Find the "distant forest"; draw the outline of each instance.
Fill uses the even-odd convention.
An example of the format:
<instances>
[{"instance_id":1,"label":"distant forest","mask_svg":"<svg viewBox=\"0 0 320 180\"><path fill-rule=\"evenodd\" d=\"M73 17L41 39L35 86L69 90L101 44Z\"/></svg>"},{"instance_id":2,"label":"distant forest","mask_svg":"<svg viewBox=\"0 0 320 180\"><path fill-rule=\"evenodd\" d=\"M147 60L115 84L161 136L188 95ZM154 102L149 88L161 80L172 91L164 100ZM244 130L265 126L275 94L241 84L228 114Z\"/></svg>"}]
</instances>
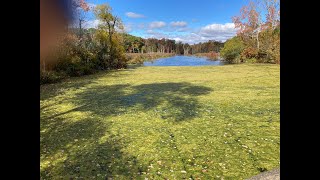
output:
<instances>
[{"instance_id":1,"label":"distant forest","mask_svg":"<svg viewBox=\"0 0 320 180\"><path fill-rule=\"evenodd\" d=\"M187 55L201 53L205 53L214 52L218 53L224 47L224 43L220 41L210 40L206 42L200 43L195 44L191 45L187 43L182 43L182 42L164 38L160 39L152 38L147 38L147 39L131 35L126 33L122 33L122 42L125 49L126 53L150 53L154 52L161 53L171 53L183 55ZM93 28L87 29L83 29L75 28L71 30L79 36L93 36L97 30Z\"/></svg>"}]
</instances>

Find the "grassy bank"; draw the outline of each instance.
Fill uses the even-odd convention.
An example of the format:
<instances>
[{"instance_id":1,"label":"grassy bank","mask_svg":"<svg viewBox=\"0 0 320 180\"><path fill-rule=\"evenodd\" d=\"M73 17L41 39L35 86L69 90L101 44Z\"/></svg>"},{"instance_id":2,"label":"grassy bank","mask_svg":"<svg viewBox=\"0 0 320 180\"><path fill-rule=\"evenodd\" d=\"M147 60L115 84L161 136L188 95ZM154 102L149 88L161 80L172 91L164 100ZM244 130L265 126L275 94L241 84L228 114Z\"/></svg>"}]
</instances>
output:
<instances>
[{"instance_id":1,"label":"grassy bank","mask_svg":"<svg viewBox=\"0 0 320 180\"><path fill-rule=\"evenodd\" d=\"M126 56L128 60L128 64L141 64L146 61L151 61L160 58L164 58L173 56L176 54L170 53L126 53Z\"/></svg>"},{"instance_id":2,"label":"grassy bank","mask_svg":"<svg viewBox=\"0 0 320 180\"><path fill-rule=\"evenodd\" d=\"M236 65L195 67L143 67L99 73L83 77L69 79L61 83L41 86L40 157L40 165L41 179L104 179L108 178L117 179L184 179L244 179L279 166L280 156L279 118L280 110L279 65L248 64Z\"/></svg>"},{"instance_id":3,"label":"grassy bank","mask_svg":"<svg viewBox=\"0 0 320 180\"><path fill-rule=\"evenodd\" d=\"M67 70L62 71L58 72L54 70L49 70L45 71L41 70L40 73L40 85L51 83L56 83L61 81L64 79L71 77L78 76L82 76L92 74L99 72L99 70L92 68L85 66L87 65L72 64L72 63L68 65L67 64L63 64L67 67ZM127 53L125 54L126 60L128 65L132 65L141 64L146 61L151 61L156 59L170 57L176 55L172 53ZM127 65L123 66L126 67Z\"/></svg>"}]
</instances>

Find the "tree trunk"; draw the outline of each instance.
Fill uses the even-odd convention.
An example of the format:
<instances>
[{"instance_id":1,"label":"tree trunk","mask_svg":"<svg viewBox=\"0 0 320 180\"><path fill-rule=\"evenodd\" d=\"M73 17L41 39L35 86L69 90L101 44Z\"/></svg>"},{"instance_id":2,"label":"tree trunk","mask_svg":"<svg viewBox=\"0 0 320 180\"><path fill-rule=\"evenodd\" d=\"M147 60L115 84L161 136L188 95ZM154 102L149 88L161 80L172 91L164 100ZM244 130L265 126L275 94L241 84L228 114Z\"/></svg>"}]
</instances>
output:
<instances>
[{"instance_id":1,"label":"tree trunk","mask_svg":"<svg viewBox=\"0 0 320 180\"><path fill-rule=\"evenodd\" d=\"M259 40L259 33L258 32L256 38L257 44L257 46L258 52L260 47Z\"/></svg>"},{"instance_id":2,"label":"tree trunk","mask_svg":"<svg viewBox=\"0 0 320 180\"><path fill-rule=\"evenodd\" d=\"M79 20L79 35L81 39L82 34L81 30L82 30L81 24L81 20Z\"/></svg>"}]
</instances>

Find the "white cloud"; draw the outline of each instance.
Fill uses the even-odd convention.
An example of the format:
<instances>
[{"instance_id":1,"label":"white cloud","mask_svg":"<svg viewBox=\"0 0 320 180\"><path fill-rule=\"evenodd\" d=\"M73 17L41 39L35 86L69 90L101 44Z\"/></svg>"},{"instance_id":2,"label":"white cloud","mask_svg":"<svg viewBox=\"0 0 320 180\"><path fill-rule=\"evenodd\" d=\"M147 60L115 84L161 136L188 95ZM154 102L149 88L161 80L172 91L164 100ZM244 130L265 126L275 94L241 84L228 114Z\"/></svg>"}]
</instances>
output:
<instances>
[{"instance_id":1,"label":"white cloud","mask_svg":"<svg viewBox=\"0 0 320 180\"><path fill-rule=\"evenodd\" d=\"M89 29L90 28L97 28L100 22L100 21L96 19L94 20L87 21L83 23L83 28Z\"/></svg>"},{"instance_id":2,"label":"white cloud","mask_svg":"<svg viewBox=\"0 0 320 180\"><path fill-rule=\"evenodd\" d=\"M178 32L190 32L194 29L186 27L182 27L175 30Z\"/></svg>"},{"instance_id":3,"label":"white cloud","mask_svg":"<svg viewBox=\"0 0 320 180\"><path fill-rule=\"evenodd\" d=\"M177 21L175 22L171 22L170 25L174 27L186 27L187 26L187 22L183 21Z\"/></svg>"},{"instance_id":4,"label":"white cloud","mask_svg":"<svg viewBox=\"0 0 320 180\"><path fill-rule=\"evenodd\" d=\"M150 28L152 29L161 28L166 26L166 23L162 21L153 21L155 22L151 22L149 25Z\"/></svg>"},{"instance_id":5,"label":"white cloud","mask_svg":"<svg viewBox=\"0 0 320 180\"><path fill-rule=\"evenodd\" d=\"M124 32L128 33L132 31L133 29L133 24L129 23L130 24L124 24Z\"/></svg>"},{"instance_id":6,"label":"white cloud","mask_svg":"<svg viewBox=\"0 0 320 180\"><path fill-rule=\"evenodd\" d=\"M169 36L168 35L161 32L159 32L152 30L149 29L148 31L147 29L146 33L149 34L145 37L149 38L157 38L155 39L169 38Z\"/></svg>"},{"instance_id":7,"label":"white cloud","mask_svg":"<svg viewBox=\"0 0 320 180\"><path fill-rule=\"evenodd\" d=\"M139 14L132 12L127 12L126 15L127 17L132 18L144 18L145 16L141 14Z\"/></svg>"},{"instance_id":8,"label":"white cloud","mask_svg":"<svg viewBox=\"0 0 320 180\"><path fill-rule=\"evenodd\" d=\"M213 23L215 24L210 24L203 27L193 32L191 32L185 35L178 35L175 39L185 43L195 44L193 43L205 42L211 40L221 41L224 42L229 39L237 35L236 34L237 29L235 29L235 27L233 23L229 23L221 24Z\"/></svg>"},{"instance_id":9,"label":"white cloud","mask_svg":"<svg viewBox=\"0 0 320 180\"><path fill-rule=\"evenodd\" d=\"M236 36L237 29L236 29L234 24L232 23L226 23L224 24L210 24L201 28L200 29L196 34L206 40L215 40L224 42L225 41L235 36Z\"/></svg>"},{"instance_id":10,"label":"white cloud","mask_svg":"<svg viewBox=\"0 0 320 180\"><path fill-rule=\"evenodd\" d=\"M90 3L88 3L88 5L90 9L94 9L96 6L96 4Z\"/></svg>"},{"instance_id":11,"label":"white cloud","mask_svg":"<svg viewBox=\"0 0 320 180\"><path fill-rule=\"evenodd\" d=\"M195 33L191 33L186 35L180 35L179 37L179 35L174 38L173 39L177 41L182 41L180 42L192 44L202 42L208 41L210 39L207 39Z\"/></svg>"},{"instance_id":12,"label":"white cloud","mask_svg":"<svg viewBox=\"0 0 320 180\"><path fill-rule=\"evenodd\" d=\"M221 36L228 37L233 36L235 35L237 30L235 29L235 25L232 23L227 23L223 24L211 24L201 28L199 34L206 37L212 37Z\"/></svg>"},{"instance_id":13,"label":"white cloud","mask_svg":"<svg viewBox=\"0 0 320 180\"><path fill-rule=\"evenodd\" d=\"M145 32L148 34L154 34L154 31L150 29Z\"/></svg>"},{"instance_id":14,"label":"white cloud","mask_svg":"<svg viewBox=\"0 0 320 180\"><path fill-rule=\"evenodd\" d=\"M166 31L158 32L150 29L146 31L147 35L146 37L149 38L149 37L154 38L160 39L163 38L167 38L171 39L185 43L194 44L194 43L205 42L211 40L213 40L225 42L226 40L236 36L236 31L235 27L233 23L227 23L223 24L210 24L203 27L197 28L199 29L184 28L180 31L176 31L175 33L171 33L170 31Z\"/></svg>"},{"instance_id":15,"label":"white cloud","mask_svg":"<svg viewBox=\"0 0 320 180\"><path fill-rule=\"evenodd\" d=\"M145 29L146 28L146 24L144 23L140 23L136 25L136 28L141 29Z\"/></svg>"}]
</instances>

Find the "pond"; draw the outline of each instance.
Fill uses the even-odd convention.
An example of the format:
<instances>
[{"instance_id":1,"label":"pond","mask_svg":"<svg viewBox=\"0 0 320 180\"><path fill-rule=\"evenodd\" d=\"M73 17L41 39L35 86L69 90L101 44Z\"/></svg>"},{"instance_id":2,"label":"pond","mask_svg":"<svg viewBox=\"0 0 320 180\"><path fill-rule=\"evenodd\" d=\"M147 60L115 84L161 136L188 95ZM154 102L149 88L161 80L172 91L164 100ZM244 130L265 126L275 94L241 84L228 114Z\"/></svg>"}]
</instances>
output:
<instances>
[{"instance_id":1,"label":"pond","mask_svg":"<svg viewBox=\"0 0 320 180\"><path fill-rule=\"evenodd\" d=\"M146 62L145 61L143 65L146 66L219 66L227 64L228 63L219 60L215 61L205 58L190 56L174 56L172 57L166 58L162 58L152 61Z\"/></svg>"}]
</instances>

